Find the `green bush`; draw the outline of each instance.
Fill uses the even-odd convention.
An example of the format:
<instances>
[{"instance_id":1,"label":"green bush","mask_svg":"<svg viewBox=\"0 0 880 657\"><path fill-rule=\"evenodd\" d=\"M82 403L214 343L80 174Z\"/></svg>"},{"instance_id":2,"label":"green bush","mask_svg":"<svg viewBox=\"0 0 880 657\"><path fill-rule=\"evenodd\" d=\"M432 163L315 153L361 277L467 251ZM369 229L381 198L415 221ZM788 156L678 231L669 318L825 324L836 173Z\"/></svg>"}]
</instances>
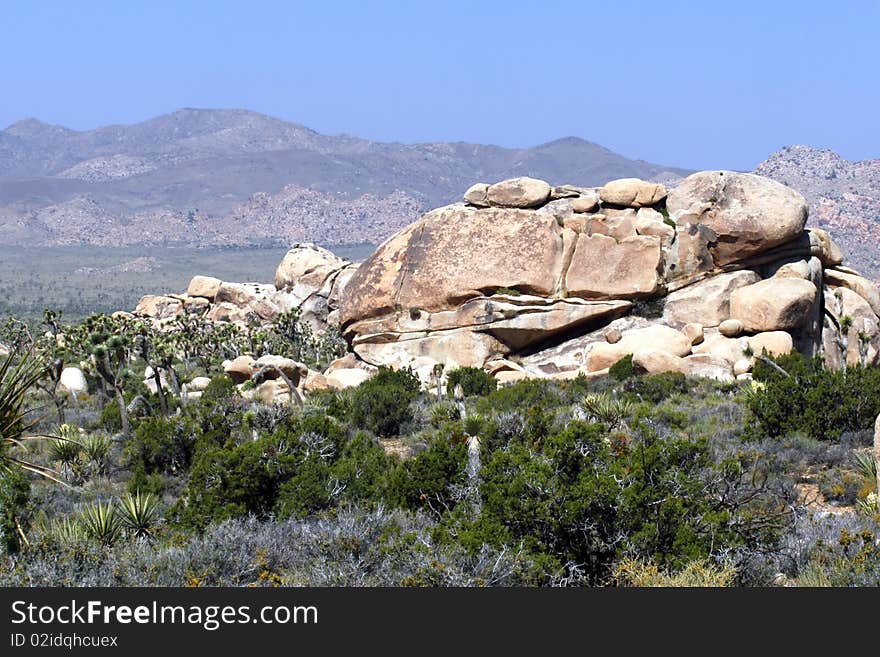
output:
<instances>
[{"instance_id":1,"label":"green bush","mask_svg":"<svg viewBox=\"0 0 880 657\"><path fill-rule=\"evenodd\" d=\"M675 394L685 394L690 390L691 385L686 376L678 372L665 372L657 374L635 378L625 381L624 390L645 401L657 404Z\"/></svg>"},{"instance_id":2,"label":"green bush","mask_svg":"<svg viewBox=\"0 0 880 657\"><path fill-rule=\"evenodd\" d=\"M765 436L776 437L801 431L815 440L837 440L845 431L859 431L871 429L880 410L880 368L866 368L856 365L843 370L826 370L819 360L808 360L801 356L795 355L774 359L790 375L785 376L760 361L755 373L762 386L752 388L747 397L747 404L751 414L747 435L758 438Z\"/></svg>"},{"instance_id":3,"label":"green bush","mask_svg":"<svg viewBox=\"0 0 880 657\"><path fill-rule=\"evenodd\" d=\"M125 448L124 455L127 463L134 472L141 472L145 475L158 474L180 474L189 468L192 459L195 443L201 431L200 427L188 417L174 417L170 418L152 417L141 421L134 430L132 438Z\"/></svg>"},{"instance_id":4,"label":"green bush","mask_svg":"<svg viewBox=\"0 0 880 657\"><path fill-rule=\"evenodd\" d=\"M357 387L352 394L350 419L357 428L367 429L377 435L384 436L399 435L402 426L412 420L413 414L410 404L419 396L420 382L410 369L394 370L383 367L372 377Z\"/></svg>"},{"instance_id":5,"label":"green bush","mask_svg":"<svg viewBox=\"0 0 880 657\"><path fill-rule=\"evenodd\" d=\"M467 446L463 443L440 439L434 441L427 449L416 456L399 464L390 477L388 485L388 496L391 502L409 509L433 509L436 513L448 510L455 506L454 486L463 484L467 459Z\"/></svg>"},{"instance_id":6,"label":"green bush","mask_svg":"<svg viewBox=\"0 0 880 657\"><path fill-rule=\"evenodd\" d=\"M497 382L494 377L480 368L472 367L461 367L450 371L447 376L447 392L451 397L456 386L461 385L464 396L485 396L497 389Z\"/></svg>"},{"instance_id":7,"label":"green bush","mask_svg":"<svg viewBox=\"0 0 880 657\"><path fill-rule=\"evenodd\" d=\"M613 364L609 369L609 375L614 379L618 381L623 381L636 376L636 373L632 363L633 354L630 354L625 356Z\"/></svg>"},{"instance_id":8,"label":"green bush","mask_svg":"<svg viewBox=\"0 0 880 657\"><path fill-rule=\"evenodd\" d=\"M30 497L30 481L24 472L16 467L0 471L0 549L9 552L18 552L21 547L21 536L18 530L26 531L28 527L27 516L26 512Z\"/></svg>"}]
</instances>

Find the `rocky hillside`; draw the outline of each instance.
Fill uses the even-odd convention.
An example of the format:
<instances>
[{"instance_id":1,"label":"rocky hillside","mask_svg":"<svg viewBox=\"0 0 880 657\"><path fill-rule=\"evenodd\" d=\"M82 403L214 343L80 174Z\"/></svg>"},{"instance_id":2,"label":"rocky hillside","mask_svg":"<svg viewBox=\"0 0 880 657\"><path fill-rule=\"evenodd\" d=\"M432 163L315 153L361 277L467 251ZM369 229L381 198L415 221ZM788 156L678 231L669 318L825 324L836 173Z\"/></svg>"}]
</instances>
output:
<instances>
[{"instance_id":1,"label":"rocky hillside","mask_svg":"<svg viewBox=\"0 0 880 657\"><path fill-rule=\"evenodd\" d=\"M844 159L833 151L802 146L789 146L773 154L755 169L755 173L769 177L800 191L809 201L811 208L809 224L832 232L851 265L875 280L880 280L880 160L853 162Z\"/></svg>"},{"instance_id":2,"label":"rocky hillside","mask_svg":"<svg viewBox=\"0 0 880 657\"><path fill-rule=\"evenodd\" d=\"M42 245L116 245L159 244L224 245L285 244L304 239L331 244L377 242L415 220L423 210L450 202L475 179L495 180L521 175L531 175L583 185L597 185L616 177L635 176L669 182L687 171L627 159L593 143L570 137L525 150L464 143L430 143L410 145L374 142L353 137L321 135L307 128L248 111L185 109L141 123L79 132L29 119L0 131L0 243Z\"/></svg>"}]
</instances>

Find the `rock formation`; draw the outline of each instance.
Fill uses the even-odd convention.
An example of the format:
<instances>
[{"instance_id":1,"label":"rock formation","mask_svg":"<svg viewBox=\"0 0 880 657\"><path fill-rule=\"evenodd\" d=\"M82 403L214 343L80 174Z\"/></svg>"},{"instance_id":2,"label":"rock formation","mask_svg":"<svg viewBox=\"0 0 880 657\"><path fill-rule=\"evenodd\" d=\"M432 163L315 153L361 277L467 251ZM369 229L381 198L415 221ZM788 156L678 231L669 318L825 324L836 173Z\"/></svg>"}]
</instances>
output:
<instances>
[{"instance_id":1,"label":"rock formation","mask_svg":"<svg viewBox=\"0 0 880 657\"><path fill-rule=\"evenodd\" d=\"M757 354L784 354L796 349L808 355L822 354L831 367L852 363L876 364L880 350L880 291L875 284L842 265L841 251L824 230L804 230L809 208L802 195L768 178L726 170L694 173L670 191L661 184L633 179L615 180L598 189L558 186L526 177L468 188L463 202L436 209L387 240L347 279L335 318L359 360L375 366L414 367L425 380L436 365L483 367L503 379L602 373L618 359L631 354L637 367L650 372L671 370L723 379L748 376ZM851 334L841 339L841 326Z\"/></svg>"},{"instance_id":2,"label":"rock formation","mask_svg":"<svg viewBox=\"0 0 880 657\"><path fill-rule=\"evenodd\" d=\"M134 312L164 325L192 313L213 322L268 323L280 312L294 308L317 330L336 326L346 338L352 351L322 373L291 370L282 378L266 376L256 397L270 399L360 384L377 366L412 367L428 385L438 367L481 366L503 383L530 377L600 376L622 358L631 354L634 366L646 372L674 371L723 380L749 377L757 355L820 354L831 368L849 364L877 364L880 357L880 288L844 264L840 250L825 230L804 228L809 209L802 195L766 177L728 171L706 171L691 175L670 191L660 184L630 178L613 181L600 188L557 186L528 177L473 185L465 192L464 201L433 210L388 239L359 267L311 244L294 244L277 269L274 285L229 283L205 276L194 277L185 295L145 296ZM264 364L242 357L227 364L229 376L245 380Z\"/></svg>"}]
</instances>

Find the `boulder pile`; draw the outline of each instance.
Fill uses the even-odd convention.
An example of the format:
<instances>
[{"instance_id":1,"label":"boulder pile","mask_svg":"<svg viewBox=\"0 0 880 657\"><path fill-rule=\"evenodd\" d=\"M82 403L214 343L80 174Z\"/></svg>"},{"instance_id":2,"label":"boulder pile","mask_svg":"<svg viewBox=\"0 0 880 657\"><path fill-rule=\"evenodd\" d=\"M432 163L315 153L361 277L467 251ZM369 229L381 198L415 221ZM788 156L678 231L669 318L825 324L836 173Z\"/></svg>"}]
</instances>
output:
<instances>
[{"instance_id":1,"label":"boulder pile","mask_svg":"<svg viewBox=\"0 0 880 657\"><path fill-rule=\"evenodd\" d=\"M187 291L182 294L148 295L141 298L134 311L133 315L152 319L158 327L168 326L181 317L199 317L212 322L230 322L244 326L271 323L279 314L296 308L300 309L300 319L319 331L326 329L328 322L334 322L341 292L357 266L314 244L302 243L291 247L276 270L274 284L225 282L211 276L197 275L190 281Z\"/></svg>"},{"instance_id":2,"label":"boulder pile","mask_svg":"<svg viewBox=\"0 0 880 657\"><path fill-rule=\"evenodd\" d=\"M249 378L262 368L260 397L274 399L320 389L357 386L379 366L411 367L426 384L436 381L436 373L463 366L482 367L503 382L527 378L602 376L620 359L630 355L636 368L649 373L669 371L724 380L749 377L757 357L793 352L822 356L829 367L878 364L880 348L880 288L843 263L843 254L825 230L804 228L809 209L802 195L766 177L729 171L705 171L691 175L674 188L638 179L614 180L600 188L557 186L528 177L474 185L465 192L463 201L433 210L385 241L358 267L313 244L294 244L277 269L274 284L230 283L204 276L193 277L186 294L144 297L134 312L163 325L190 313L214 322L269 323L281 312L297 307L314 329L339 328L351 350L322 373L279 367L284 377L245 357L226 365L227 374Z\"/></svg>"},{"instance_id":3,"label":"boulder pile","mask_svg":"<svg viewBox=\"0 0 880 657\"><path fill-rule=\"evenodd\" d=\"M600 188L556 186L529 177L471 186L461 202L433 210L383 243L345 282L334 317L358 359L373 366L412 367L427 381L436 365L483 367L505 381L529 377L572 377L580 373L600 375L621 358L632 354L634 366L648 372L673 371L725 380L748 377L756 356L799 352L822 355L831 368L846 363L877 364L880 347L880 291L874 283L842 265L843 254L825 231L805 228L809 206L799 193L765 177L729 171L707 171L693 174L669 191L659 183L633 179L615 180Z\"/></svg>"}]
</instances>

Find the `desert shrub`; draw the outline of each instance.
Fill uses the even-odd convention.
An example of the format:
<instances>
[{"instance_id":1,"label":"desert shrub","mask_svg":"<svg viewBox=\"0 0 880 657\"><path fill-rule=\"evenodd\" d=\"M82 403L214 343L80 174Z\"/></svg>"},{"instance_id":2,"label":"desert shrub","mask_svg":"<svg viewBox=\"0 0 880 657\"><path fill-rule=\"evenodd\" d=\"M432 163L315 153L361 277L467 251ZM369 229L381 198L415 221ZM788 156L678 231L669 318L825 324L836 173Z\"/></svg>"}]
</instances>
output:
<instances>
[{"instance_id":1,"label":"desert shrub","mask_svg":"<svg viewBox=\"0 0 880 657\"><path fill-rule=\"evenodd\" d=\"M621 381L634 377L636 374L632 361L633 356L630 354L625 356L613 364L609 369L609 374L614 380Z\"/></svg>"},{"instance_id":2,"label":"desert shrub","mask_svg":"<svg viewBox=\"0 0 880 657\"><path fill-rule=\"evenodd\" d=\"M447 375L447 392L451 397L456 386L461 385L464 396L485 396L497 389L497 382L494 377L480 368L472 367L462 367L451 370Z\"/></svg>"},{"instance_id":3,"label":"desert shrub","mask_svg":"<svg viewBox=\"0 0 880 657\"><path fill-rule=\"evenodd\" d=\"M736 570L729 565L723 566L704 560L699 560L688 563L678 571L671 572L667 569L661 569L652 563L630 558L624 558L614 568L613 582L619 586L648 587L725 587L732 586L736 577Z\"/></svg>"},{"instance_id":4,"label":"desert shrub","mask_svg":"<svg viewBox=\"0 0 880 657\"><path fill-rule=\"evenodd\" d=\"M500 549L486 546L474 554L455 544L438 542L433 538L438 524L426 514L379 508L343 507L331 514L283 521L260 521L253 517L231 520L212 526L199 536L182 535L169 545L133 541L118 544L110 551L93 542L61 542L47 538L15 560L0 560L0 586L396 586L484 586L529 584L532 565L520 549L506 547Z\"/></svg>"},{"instance_id":5,"label":"desert shrub","mask_svg":"<svg viewBox=\"0 0 880 657\"><path fill-rule=\"evenodd\" d=\"M676 372L666 372L657 374L629 379L624 385L624 390L645 401L657 404L675 394L686 394L690 389L692 384L683 373Z\"/></svg>"},{"instance_id":6,"label":"desert shrub","mask_svg":"<svg viewBox=\"0 0 880 657\"><path fill-rule=\"evenodd\" d=\"M188 469L192 459L195 443L200 433L199 427L188 417L152 417L139 422L124 450L124 457L128 466L134 471L145 475L160 474L178 474Z\"/></svg>"},{"instance_id":7,"label":"desert shrub","mask_svg":"<svg viewBox=\"0 0 880 657\"><path fill-rule=\"evenodd\" d=\"M522 543L548 583L601 583L612 575L615 562L625 556L651 562L674 573L695 561L714 558L749 541L769 545L780 525L767 529L779 508L753 503L760 495L743 476L744 469L733 463L714 464L707 441L678 438L670 435L661 438L646 425L640 425L634 435L607 436L602 425L574 422L538 443L516 439L485 457L480 494L483 514L457 528L455 536L466 545Z\"/></svg>"},{"instance_id":8,"label":"desert shrub","mask_svg":"<svg viewBox=\"0 0 880 657\"><path fill-rule=\"evenodd\" d=\"M388 471L389 461L383 449L366 433L360 432L350 441L346 442L337 458L323 458L311 455L299 464L292 476L280 487L276 508L279 517L305 517L320 511L334 508L343 503L362 503L367 506L380 499Z\"/></svg>"},{"instance_id":9,"label":"desert shrub","mask_svg":"<svg viewBox=\"0 0 880 657\"><path fill-rule=\"evenodd\" d=\"M456 488L464 483L467 454L467 446L462 442L456 442L440 439L432 442L427 449L416 456L399 464L389 477L388 486L388 498L393 503L409 509L428 509L440 514L453 508L458 500Z\"/></svg>"},{"instance_id":10,"label":"desert shrub","mask_svg":"<svg viewBox=\"0 0 880 657\"><path fill-rule=\"evenodd\" d=\"M880 410L880 368L849 367L845 370L834 371L825 369L817 359L809 361L798 355L774 359L791 375L785 376L764 364L767 369L760 373L761 384L752 388L747 396L747 404L751 413L748 436L755 438L764 435L774 437L800 431L815 439L838 440L844 432L868 430L872 426Z\"/></svg>"},{"instance_id":11,"label":"desert shrub","mask_svg":"<svg viewBox=\"0 0 880 657\"><path fill-rule=\"evenodd\" d=\"M178 505L179 520L186 526L200 529L205 527L211 522L251 514L265 518L272 510L281 485L294 473L299 461L293 452L293 448L284 441L273 437L266 437L227 448L219 447L208 447L196 453L185 494L185 504Z\"/></svg>"},{"instance_id":12,"label":"desert shrub","mask_svg":"<svg viewBox=\"0 0 880 657\"><path fill-rule=\"evenodd\" d=\"M21 547L21 532L27 531L28 525L28 505L30 498L30 481L24 472L17 468L0 470L0 551L17 552Z\"/></svg>"},{"instance_id":13,"label":"desert shrub","mask_svg":"<svg viewBox=\"0 0 880 657\"><path fill-rule=\"evenodd\" d=\"M553 381L527 379L497 389L477 401L476 407L478 412L485 415L489 415L495 412L501 412L522 411L537 405L547 407L560 405L561 401L559 389Z\"/></svg>"},{"instance_id":14,"label":"desert shrub","mask_svg":"<svg viewBox=\"0 0 880 657\"><path fill-rule=\"evenodd\" d=\"M359 428L366 429L380 436L391 436L399 434L402 426L411 420L413 415L410 405L418 396L420 388L420 381L409 369L395 370L381 367L376 374L356 388L351 397L351 407L350 418L353 425Z\"/></svg>"}]
</instances>

